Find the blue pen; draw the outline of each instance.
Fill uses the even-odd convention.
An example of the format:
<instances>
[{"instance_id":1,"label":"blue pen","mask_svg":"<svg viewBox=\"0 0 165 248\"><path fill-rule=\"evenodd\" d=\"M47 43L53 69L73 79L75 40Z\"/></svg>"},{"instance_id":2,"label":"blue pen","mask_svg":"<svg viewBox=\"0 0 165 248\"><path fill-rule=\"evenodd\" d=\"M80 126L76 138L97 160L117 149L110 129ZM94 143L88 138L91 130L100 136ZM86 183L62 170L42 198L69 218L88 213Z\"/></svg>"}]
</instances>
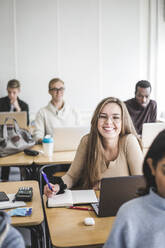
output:
<instances>
[{"instance_id":1,"label":"blue pen","mask_svg":"<svg viewBox=\"0 0 165 248\"><path fill-rule=\"evenodd\" d=\"M41 172L43 176L46 183L47 183L50 190L53 191L53 190L52 186L51 186L46 174L42 171L43 172Z\"/></svg>"}]
</instances>

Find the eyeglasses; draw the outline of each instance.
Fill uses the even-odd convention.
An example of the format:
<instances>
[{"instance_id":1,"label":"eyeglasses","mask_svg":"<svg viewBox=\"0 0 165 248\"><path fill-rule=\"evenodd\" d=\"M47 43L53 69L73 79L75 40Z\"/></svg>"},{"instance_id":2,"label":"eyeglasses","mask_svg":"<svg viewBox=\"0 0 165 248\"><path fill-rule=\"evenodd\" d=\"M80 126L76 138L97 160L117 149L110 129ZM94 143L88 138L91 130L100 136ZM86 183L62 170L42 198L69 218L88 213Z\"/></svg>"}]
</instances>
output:
<instances>
[{"instance_id":1,"label":"eyeglasses","mask_svg":"<svg viewBox=\"0 0 165 248\"><path fill-rule=\"evenodd\" d=\"M116 123L120 123L121 121L121 116L117 114L116 116L116 114L111 116L109 116L106 114L100 113L98 117L98 119L102 122L108 121L110 118L112 122Z\"/></svg>"},{"instance_id":2,"label":"eyeglasses","mask_svg":"<svg viewBox=\"0 0 165 248\"><path fill-rule=\"evenodd\" d=\"M60 93L64 92L65 88L63 87L59 88L50 88L49 91L53 91L57 93L60 92Z\"/></svg>"}]
</instances>

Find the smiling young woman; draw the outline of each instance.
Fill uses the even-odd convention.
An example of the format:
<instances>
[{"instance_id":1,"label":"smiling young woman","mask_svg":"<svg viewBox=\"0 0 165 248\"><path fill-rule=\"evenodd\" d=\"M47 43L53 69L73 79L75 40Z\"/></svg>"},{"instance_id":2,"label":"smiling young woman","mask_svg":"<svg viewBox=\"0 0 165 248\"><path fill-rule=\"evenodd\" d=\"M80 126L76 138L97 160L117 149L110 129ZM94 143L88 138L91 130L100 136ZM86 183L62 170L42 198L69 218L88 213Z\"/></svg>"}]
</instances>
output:
<instances>
[{"instance_id":1,"label":"smiling young woman","mask_svg":"<svg viewBox=\"0 0 165 248\"><path fill-rule=\"evenodd\" d=\"M90 133L84 136L81 141L77 150L75 158L69 170L62 178L63 182L70 188L77 186L85 189L92 188L99 189L100 184L100 180L104 177L124 176L142 174L142 165L143 157L141 149L141 145L137 135L130 117L124 103L118 99L113 97L109 97L102 100L98 105L92 117ZM55 192L58 192L60 188L55 178L51 178L52 186ZM46 184L44 192L49 197L52 193Z\"/></svg>"}]
</instances>

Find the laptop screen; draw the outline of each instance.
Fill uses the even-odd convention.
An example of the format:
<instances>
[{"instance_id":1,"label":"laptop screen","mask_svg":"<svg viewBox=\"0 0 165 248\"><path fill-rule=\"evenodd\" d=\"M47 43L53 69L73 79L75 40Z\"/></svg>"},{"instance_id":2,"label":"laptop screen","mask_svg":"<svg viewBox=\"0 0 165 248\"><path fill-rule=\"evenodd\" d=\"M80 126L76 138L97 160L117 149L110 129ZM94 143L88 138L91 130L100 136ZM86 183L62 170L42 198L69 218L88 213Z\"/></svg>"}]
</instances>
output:
<instances>
[{"instance_id":1,"label":"laptop screen","mask_svg":"<svg viewBox=\"0 0 165 248\"><path fill-rule=\"evenodd\" d=\"M17 123L18 123L19 127L24 128L26 129L27 127L27 113L26 111L22 111L20 112L0 112L0 124L4 124L4 122L7 117L16 119ZM7 124L13 124L13 122L10 118L7 122Z\"/></svg>"},{"instance_id":2,"label":"laptop screen","mask_svg":"<svg viewBox=\"0 0 165 248\"><path fill-rule=\"evenodd\" d=\"M154 139L158 134L160 132L164 129L165 129L165 123L160 123L156 122L158 123L145 123L143 124L142 133L142 142L143 148L149 148Z\"/></svg>"},{"instance_id":3,"label":"laptop screen","mask_svg":"<svg viewBox=\"0 0 165 248\"><path fill-rule=\"evenodd\" d=\"M99 209L95 210L96 206L95 205L94 209L96 212L98 216L103 217L111 216L115 216L118 210L122 204L132 199L137 197L137 190L142 187L145 187L145 180L143 176L139 175L137 176L125 176L121 177L103 178L101 181L100 199L99 204Z\"/></svg>"},{"instance_id":4,"label":"laptop screen","mask_svg":"<svg viewBox=\"0 0 165 248\"><path fill-rule=\"evenodd\" d=\"M85 135L89 133L89 129L91 129L87 126L79 126L77 127L59 127L54 129L54 136L53 134L54 142L54 151L73 151L77 150L77 148L80 142L81 138Z\"/></svg>"}]
</instances>

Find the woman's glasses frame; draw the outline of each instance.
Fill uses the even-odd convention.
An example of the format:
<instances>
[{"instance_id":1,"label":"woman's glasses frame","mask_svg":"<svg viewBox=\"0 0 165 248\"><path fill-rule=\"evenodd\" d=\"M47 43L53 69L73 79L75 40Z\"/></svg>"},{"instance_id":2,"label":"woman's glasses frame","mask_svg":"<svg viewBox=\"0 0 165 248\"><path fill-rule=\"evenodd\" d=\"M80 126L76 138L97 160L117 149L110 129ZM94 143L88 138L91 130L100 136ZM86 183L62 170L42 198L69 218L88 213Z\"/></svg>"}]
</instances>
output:
<instances>
[{"instance_id":1,"label":"woman's glasses frame","mask_svg":"<svg viewBox=\"0 0 165 248\"><path fill-rule=\"evenodd\" d=\"M98 115L98 120L102 122L108 121L110 119L112 122L117 124L121 122L121 116L118 114L116 114L109 116L107 114L101 113Z\"/></svg>"}]
</instances>

